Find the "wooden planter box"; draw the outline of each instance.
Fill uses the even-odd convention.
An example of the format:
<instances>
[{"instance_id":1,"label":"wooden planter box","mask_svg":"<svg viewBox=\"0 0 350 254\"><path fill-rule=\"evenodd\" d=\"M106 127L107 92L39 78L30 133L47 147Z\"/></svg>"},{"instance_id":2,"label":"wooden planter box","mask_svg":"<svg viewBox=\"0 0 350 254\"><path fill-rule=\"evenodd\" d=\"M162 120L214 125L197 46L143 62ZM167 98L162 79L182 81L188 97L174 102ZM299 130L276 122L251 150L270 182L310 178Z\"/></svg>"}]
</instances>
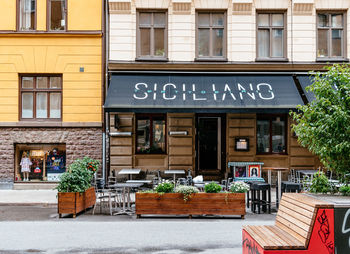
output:
<instances>
[{"instance_id":1,"label":"wooden planter box","mask_svg":"<svg viewBox=\"0 0 350 254\"><path fill-rule=\"evenodd\" d=\"M215 215L240 215L243 220L245 213L245 193L197 193L190 196L189 200L185 202L183 194L177 193L166 193L161 195L157 193L136 193L136 213L138 218L145 214L179 215L200 215L206 214Z\"/></svg>"},{"instance_id":2,"label":"wooden planter box","mask_svg":"<svg viewBox=\"0 0 350 254\"><path fill-rule=\"evenodd\" d=\"M91 207L95 204L96 198L95 191L94 187L91 187L83 193L75 192L62 193L58 193L58 212L60 219L62 216L62 214L73 214L73 218L75 218L77 213L87 209L87 208Z\"/></svg>"}]
</instances>

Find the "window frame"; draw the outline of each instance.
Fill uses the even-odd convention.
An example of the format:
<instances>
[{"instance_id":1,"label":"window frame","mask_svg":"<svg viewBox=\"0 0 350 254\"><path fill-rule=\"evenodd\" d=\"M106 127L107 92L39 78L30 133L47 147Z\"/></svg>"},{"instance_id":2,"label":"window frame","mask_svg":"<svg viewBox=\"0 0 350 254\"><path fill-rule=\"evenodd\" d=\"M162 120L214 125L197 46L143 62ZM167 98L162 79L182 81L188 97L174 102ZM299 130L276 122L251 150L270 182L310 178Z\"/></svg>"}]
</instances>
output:
<instances>
[{"instance_id":1,"label":"window frame","mask_svg":"<svg viewBox=\"0 0 350 254\"><path fill-rule=\"evenodd\" d=\"M135 154L138 155L166 155L167 153L167 118L166 114L158 113L152 114L154 113L139 113L141 114L136 114L135 119L136 123L135 125L136 129L135 142ZM165 151L161 153L142 153L137 151L138 145L138 120L143 120L147 118L150 120L150 147L152 147L153 141L153 118L157 118L158 117L163 117L165 122L165 128L164 139Z\"/></svg>"},{"instance_id":2,"label":"window frame","mask_svg":"<svg viewBox=\"0 0 350 254\"><path fill-rule=\"evenodd\" d=\"M46 4L47 8L46 17L46 30L47 32L56 33L60 33L67 32L68 30L68 5L67 0L63 0L65 1L65 7L64 11L65 15L65 25L63 30L51 30L51 4L52 0L47 0Z\"/></svg>"},{"instance_id":3,"label":"window frame","mask_svg":"<svg viewBox=\"0 0 350 254\"><path fill-rule=\"evenodd\" d=\"M227 45L228 47L227 38L227 10L225 9L210 10L205 10L201 9L203 10L196 10L195 23L195 61L228 61L227 56ZM212 35L213 26L212 23L212 14L217 14L221 12L224 16L223 33L223 56L219 57L217 56L213 56ZM205 56L201 57L199 55L199 27L200 29L198 15L202 13L208 13L210 16L210 23L209 28L210 32L209 47L209 56Z\"/></svg>"},{"instance_id":4,"label":"window frame","mask_svg":"<svg viewBox=\"0 0 350 254\"><path fill-rule=\"evenodd\" d=\"M63 75L61 74L20 74L19 77L19 113L19 121L35 121L39 122L56 121L62 121L63 109ZM22 94L28 92L34 93L33 94L33 117L31 118L22 118ZM36 94L42 92L48 94L47 99L47 117L45 118L36 118ZM61 93L60 118L50 118L50 93ZM48 84L49 86L50 78L53 77L60 77L61 79L61 88L51 88L41 89L36 88L37 77L48 77ZM29 89L30 88L22 88L22 79L25 77L32 77L34 78L33 83L33 88Z\"/></svg>"},{"instance_id":5,"label":"window frame","mask_svg":"<svg viewBox=\"0 0 350 254\"><path fill-rule=\"evenodd\" d=\"M288 155L288 146L287 142L288 138L288 116L285 114L258 114L256 120L256 154L259 155ZM272 152L272 122L274 118L279 117L282 118L280 119L285 121L285 135L284 139L285 143L285 152ZM268 152L258 152L258 121L261 120L268 120L270 124L269 127L269 143L270 151Z\"/></svg>"},{"instance_id":6,"label":"window frame","mask_svg":"<svg viewBox=\"0 0 350 254\"><path fill-rule=\"evenodd\" d=\"M20 22L20 18L21 12L20 4L22 0L16 0L16 30L17 32L26 33L32 33L36 31L37 31L37 0L33 0L35 1L35 7L34 24L34 29L30 30L21 30L20 26L21 26Z\"/></svg>"},{"instance_id":7,"label":"window frame","mask_svg":"<svg viewBox=\"0 0 350 254\"><path fill-rule=\"evenodd\" d=\"M341 11L333 10L316 10L316 61L324 62L325 61L348 61L347 54L347 14L346 16L347 11L345 10L339 10ZM336 30L341 30L338 28L333 28L330 26L325 28L321 28L318 26L319 20L319 14L325 14L329 17L334 14L342 14L343 20L342 28L341 29L343 32L343 38L341 47L342 55L343 56L337 56L333 57L331 55L330 57L332 48L331 41L331 32L333 29ZM317 53L318 51L318 42L319 30L325 30L330 31L328 35L327 42L328 56L324 57L319 57ZM331 19L329 19L330 21L331 23Z\"/></svg>"},{"instance_id":8,"label":"window frame","mask_svg":"<svg viewBox=\"0 0 350 254\"><path fill-rule=\"evenodd\" d=\"M285 10L257 10L256 15L256 23L255 21L256 27L256 57L255 61L271 61L286 62L288 61L287 52L287 32L288 34L287 27L287 11ZM283 56L281 57L273 57L271 56L272 50L272 45L271 41L272 35L272 30L277 28L281 28L281 26L272 26L272 18L271 18L273 14L282 14L283 16L283 23L284 21L283 28ZM258 18L260 14L268 14L269 16L269 26L263 27L260 29L264 30L268 30L270 31L269 44L269 57L259 57L259 52L258 33L259 31Z\"/></svg>"},{"instance_id":9,"label":"window frame","mask_svg":"<svg viewBox=\"0 0 350 254\"><path fill-rule=\"evenodd\" d=\"M166 9L137 9L136 12L136 60L157 61L168 61L168 10ZM164 36L164 49L165 53L164 56L156 56L154 52L152 56L152 51L154 51L154 45L155 41L154 32L155 27L154 26L154 14L156 13L164 13L165 17ZM140 13L150 13L151 15L150 36L150 55L141 55L141 39L140 26Z\"/></svg>"}]
</instances>

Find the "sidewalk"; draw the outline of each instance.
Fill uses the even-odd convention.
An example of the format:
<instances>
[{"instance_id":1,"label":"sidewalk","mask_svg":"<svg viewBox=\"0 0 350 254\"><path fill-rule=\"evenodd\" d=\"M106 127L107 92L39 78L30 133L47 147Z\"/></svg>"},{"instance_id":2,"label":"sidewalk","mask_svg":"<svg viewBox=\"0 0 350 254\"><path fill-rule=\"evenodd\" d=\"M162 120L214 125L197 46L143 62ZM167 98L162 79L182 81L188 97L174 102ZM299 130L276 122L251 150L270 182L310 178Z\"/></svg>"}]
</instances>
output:
<instances>
[{"instance_id":1,"label":"sidewalk","mask_svg":"<svg viewBox=\"0 0 350 254\"><path fill-rule=\"evenodd\" d=\"M7 205L41 205L48 206L57 205L57 200L56 196L57 194L57 190L0 190L0 206Z\"/></svg>"}]
</instances>

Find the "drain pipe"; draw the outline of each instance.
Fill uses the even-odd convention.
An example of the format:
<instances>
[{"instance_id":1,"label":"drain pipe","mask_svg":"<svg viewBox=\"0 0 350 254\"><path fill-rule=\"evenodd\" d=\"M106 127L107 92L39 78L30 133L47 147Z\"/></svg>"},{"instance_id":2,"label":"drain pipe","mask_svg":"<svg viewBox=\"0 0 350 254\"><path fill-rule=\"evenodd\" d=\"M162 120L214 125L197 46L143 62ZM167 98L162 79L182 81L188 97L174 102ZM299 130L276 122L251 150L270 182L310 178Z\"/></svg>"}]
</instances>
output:
<instances>
[{"instance_id":1,"label":"drain pipe","mask_svg":"<svg viewBox=\"0 0 350 254\"><path fill-rule=\"evenodd\" d=\"M108 80L108 70L109 50L109 19L108 4L109 0L104 0L104 9L105 17L104 24L105 22L104 31L104 40L103 42L105 46L105 53L104 51L105 57L105 64L104 62L105 68L105 76L104 83L105 81L104 90L104 98L108 97L107 96ZM102 154L103 158L102 165L102 177L106 182L106 174L107 166L106 168L107 163L106 156L107 156L106 149L107 138L106 131L108 134L108 123L105 111L103 108L104 127L103 136L102 134L103 141L103 145Z\"/></svg>"}]
</instances>

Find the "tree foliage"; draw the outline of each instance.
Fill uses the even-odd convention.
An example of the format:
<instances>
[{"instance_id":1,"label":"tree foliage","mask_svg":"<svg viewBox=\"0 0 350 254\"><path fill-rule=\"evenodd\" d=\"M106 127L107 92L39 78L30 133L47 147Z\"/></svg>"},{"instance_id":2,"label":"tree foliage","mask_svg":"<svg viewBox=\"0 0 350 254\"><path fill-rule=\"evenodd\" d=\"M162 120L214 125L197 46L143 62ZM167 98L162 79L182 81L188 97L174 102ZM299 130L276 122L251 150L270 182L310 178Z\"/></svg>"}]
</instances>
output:
<instances>
[{"instance_id":1,"label":"tree foliage","mask_svg":"<svg viewBox=\"0 0 350 254\"><path fill-rule=\"evenodd\" d=\"M348 65L336 65L325 68L329 71L321 73L319 72L312 74L313 84L305 88L315 94L315 100L311 101L309 104L297 107L298 112L291 112L292 117L296 123L292 127L298 137L298 141L303 147L307 147L310 151L319 157L324 166L328 169L336 171L340 173L350 173L350 70Z\"/></svg>"}]
</instances>

